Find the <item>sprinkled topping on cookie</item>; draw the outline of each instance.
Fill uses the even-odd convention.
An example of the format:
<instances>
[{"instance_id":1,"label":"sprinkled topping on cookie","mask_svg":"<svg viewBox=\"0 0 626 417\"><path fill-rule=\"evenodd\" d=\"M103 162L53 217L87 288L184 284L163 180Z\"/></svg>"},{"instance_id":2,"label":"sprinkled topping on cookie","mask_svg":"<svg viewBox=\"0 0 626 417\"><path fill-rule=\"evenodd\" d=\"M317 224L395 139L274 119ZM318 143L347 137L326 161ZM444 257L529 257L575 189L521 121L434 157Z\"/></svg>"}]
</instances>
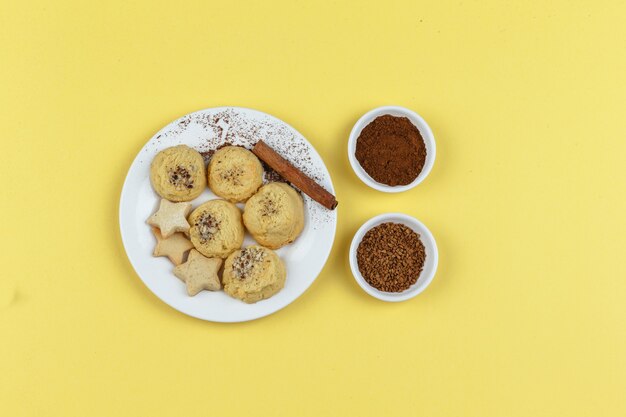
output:
<instances>
[{"instance_id":1,"label":"sprinkled topping on cookie","mask_svg":"<svg viewBox=\"0 0 626 417\"><path fill-rule=\"evenodd\" d=\"M240 167L234 167L222 172L220 176L224 180L228 181L235 185L239 186L243 185L240 178L244 173L243 169Z\"/></svg>"},{"instance_id":2,"label":"sprinkled topping on cookie","mask_svg":"<svg viewBox=\"0 0 626 417\"><path fill-rule=\"evenodd\" d=\"M276 214L278 211L278 207L276 203L273 199L267 197L262 200L260 212L261 216L270 216Z\"/></svg>"},{"instance_id":3,"label":"sprinkled topping on cookie","mask_svg":"<svg viewBox=\"0 0 626 417\"><path fill-rule=\"evenodd\" d=\"M234 260L232 266L234 276L239 279L244 279L248 277L254 266L263 261L266 255L265 251L256 247L249 247L241 250L241 252Z\"/></svg>"},{"instance_id":4,"label":"sprinkled topping on cookie","mask_svg":"<svg viewBox=\"0 0 626 417\"><path fill-rule=\"evenodd\" d=\"M179 165L173 170L169 170L169 182L173 185L178 188L185 188L189 189L193 188L194 182L192 177L188 170L184 167Z\"/></svg>"},{"instance_id":5,"label":"sprinkled topping on cookie","mask_svg":"<svg viewBox=\"0 0 626 417\"><path fill-rule=\"evenodd\" d=\"M204 212L198 219L194 224L198 229L200 239L203 243L208 241L214 237L214 235L218 230L220 223L212 214Z\"/></svg>"}]
</instances>

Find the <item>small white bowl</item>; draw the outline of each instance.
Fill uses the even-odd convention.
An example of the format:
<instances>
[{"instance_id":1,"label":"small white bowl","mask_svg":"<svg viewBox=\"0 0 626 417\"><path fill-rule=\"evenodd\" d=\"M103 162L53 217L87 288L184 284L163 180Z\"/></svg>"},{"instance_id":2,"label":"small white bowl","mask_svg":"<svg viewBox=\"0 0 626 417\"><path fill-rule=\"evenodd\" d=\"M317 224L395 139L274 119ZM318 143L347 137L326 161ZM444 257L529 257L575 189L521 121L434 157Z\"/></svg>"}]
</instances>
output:
<instances>
[{"instance_id":1,"label":"small white bowl","mask_svg":"<svg viewBox=\"0 0 626 417\"><path fill-rule=\"evenodd\" d=\"M416 296L425 290L433 279L437 269L438 261L438 252L435 240L428 228L415 218L401 213L387 213L376 216L364 223L356 233L351 244L349 258L351 270L356 281L361 287L366 292L372 296L381 300L391 302L397 302L407 300ZM387 222L400 223L406 225L420 235L420 239L425 246L426 258L424 266L422 271L416 282L411 287L404 291L399 293L386 292L378 290L367 283L359 271L357 259L357 248L366 232L378 225Z\"/></svg>"},{"instance_id":2,"label":"small white bowl","mask_svg":"<svg viewBox=\"0 0 626 417\"><path fill-rule=\"evenodd\" d=\"M363 115L354 126L350 134L348 144L348 154L351 166L358 177L367 185L377 190L390 193L396 193L408 190L413 188L423 181L428 175L433 167L436 155L436 148L434 136L429 126L421 116L409 109L398 106L383 106L372 110ZM409 184L398 186L391 186L380 183L375 180L365 171L356 158L355 153L357 140L362 130L376 118L383 115L389 115L403 117L407 117L417 128L420 132L425 144L427 153L425 163L422 170L415 180Z\"/></svg>"}]
</instances>

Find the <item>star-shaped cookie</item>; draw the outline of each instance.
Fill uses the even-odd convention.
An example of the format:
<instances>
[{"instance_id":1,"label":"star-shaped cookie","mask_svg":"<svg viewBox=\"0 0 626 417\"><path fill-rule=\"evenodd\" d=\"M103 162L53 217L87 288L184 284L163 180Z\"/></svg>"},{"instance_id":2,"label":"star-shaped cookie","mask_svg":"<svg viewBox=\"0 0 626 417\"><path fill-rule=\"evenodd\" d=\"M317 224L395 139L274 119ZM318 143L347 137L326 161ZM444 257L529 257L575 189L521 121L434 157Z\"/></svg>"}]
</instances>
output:
<instances>
[{"instance_id":1,"label":"star-shaped cookie","mask_svg":"<svg viewBox=\"0 0 626 417\"><path fill-rule=\"evenodd\" d=\"M157 240L157 243L153 252L153 256L157 257L162 256L166 256L176 265L180 265L183 261L184 253L193 248L193 244L181 233L176 233L167 238L164 238L158 229L153 227L152 230Z\"/></svg>"},{"instance_id":2,"label":"star-shaped cookie","mask_svg":"<svg viewBox=\"0 0 626 417\"><path fill-rule=\"evenodd\" d=\"M172 236L175 232L183 232L188 233L190 226L186 218L190 211L192 206L191 203L184 202L178 203L173 203L165 199L161 199L159 210L153 214L147 221L148 224L159 228L162 236L165 238Z\"/></svg>"},{"instance_id":3,"label":"star-shaped cookie","mask_svg":"<svg viewBox=\"0 0 626 417\"><path fill-rule=\"evenodd\" d=\"M216 291L222 287L218 276L218 272L223 261L218 258L208 258L204 256L194 248L189 254L188 260L183 264L179 265L174 268L174 274L186 284L187 293L191 296L194 296L203 290Z\"/></svg>"}]
</instances>

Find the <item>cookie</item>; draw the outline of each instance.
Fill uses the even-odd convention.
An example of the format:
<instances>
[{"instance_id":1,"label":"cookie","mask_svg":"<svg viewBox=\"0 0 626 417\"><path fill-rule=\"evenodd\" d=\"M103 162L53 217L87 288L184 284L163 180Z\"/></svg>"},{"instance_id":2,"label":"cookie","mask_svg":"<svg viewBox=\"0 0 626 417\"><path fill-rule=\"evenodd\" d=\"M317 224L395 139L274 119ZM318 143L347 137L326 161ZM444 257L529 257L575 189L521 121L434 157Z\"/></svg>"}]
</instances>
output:
<instances>
[{"instance_id":1,"label":"cookie","mask_svg":"<svg viewBox=\"0 0 626 417\"><path fill-rule=\"evenodd\" d=\"M244 224L256 241L263 246L272 249L277 249L289 243L293 242L302 231L304 226L304 207L302 197L289 184L273 182L264 186L246 202L243 215Z\"/></svg>"},{"instance_id":2,"label":"cookie","mask_svg":"<svg viewBox=\"0 0 626 417\"><path fill-rule=\"evenodd\" d=\"M234 251L240 248L243 242L244 234L244 228L242 223L240 210L233 204L224 200L211 200L201 205L194 210L189 217L189 222L191 225L189 232L190 239L194 246L199 252L207 257L216 257L225 258Z\"/></svg>"},{"instance_id":3,"label":"cookie","mask_svg":"<svg viewBox=\"0 0 626 417\"><path fill-rule=\"evenodd\" d=\"M153 252L153 256L157 257L164 256L168 257L176 266L183 262L184 254L192 248L193 248L193 244L181 233L176 233L167 238L163 237L158 229L153 227L152 230L157 240L157 243Z\"/></svg>"},{"instance_id":4,"label":"cookie","mask_svg":"<svg viewBox=\"0 0 626 417\"><path fill-rule=\"evenodd\" d=\"M186 218L191 210L191 203L182 202L180 203L173 203L165 199L161 199L159 210L153 214L147 221L148 224L159 228L163 238L168 238L176 232L182 232L187 233L190 227L190 226Z\"/></svg>"},{"instance_id":5,"label":"cookie","mask_svg":"<svg viewBox=\"0 0 626 417\"><path fill-rule=\"evenodd\" d=\"M226 260L223 275L224 291L229 295L248 303L253 303L273 296L284 287L286 278L286 270L284 264L275 252L262 246L255 245L233 252Z\"/></svg>"},{"instance_id":6,"label":"cookie","mask_svg":"<svg viewBox=\"0 0 626 417\"><path fill-rule=\"evenodd\" d=\"M218 276L218 272L222 264L222 260L218 258L207 258L194 249L192 249L189 254L188 261L174 268L174 274L186 284L186 289L189 296L194 296L203 290L216 291L222 287Z\"/></svg>"},{"instance_id":7,"label":"cookie","mask_svg":"<svg viewBox=\"0 0 626 417\"><path fill-rule=\"evenodd\" d=\"M246 200L257 191L262 184L263 180L263 169L261 163L253 153L242 147L234 146L227 146L218 150L212 157L208 167L208 181L210 189L217 195L233 203L242 202Z\"/></svg>"},{"instance_id":8,"label":"cookie","mask_svg":"<svg viewBox=\"0 0 626 417\"><path fill-rule=\"evenodd\" d=\"M152 162L150 170L150 180L155 191L162 197L168 200L177 202L184 201L190 201L199 196L206 187L206 175L204 161L201 155L195 150L185 145L179 145L174 147L168 148L158 153Z\"/></svg>"}]
</instances>

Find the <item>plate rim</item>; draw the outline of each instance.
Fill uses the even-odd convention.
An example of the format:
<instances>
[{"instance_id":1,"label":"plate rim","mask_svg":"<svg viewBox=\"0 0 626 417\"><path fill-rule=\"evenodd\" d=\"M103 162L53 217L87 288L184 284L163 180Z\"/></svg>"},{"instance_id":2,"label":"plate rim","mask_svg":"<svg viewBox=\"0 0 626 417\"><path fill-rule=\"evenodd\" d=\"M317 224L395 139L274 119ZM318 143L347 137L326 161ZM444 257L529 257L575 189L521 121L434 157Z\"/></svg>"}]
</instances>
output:
<instances>
[{"instance_id":1,"label":"plate rim","mask_svg":"<svg viewBox=\"0 0 626 417\"><path fill-rule=\"evenodd\" d=\"M220 106L205 108L187 113L169 122L150 137L141 147L132 161L129 166L122 186L118 203L118 214L119 232L126 257L130 263L136 275L147 289L162 302L174 310L185 315L204 321L216 323L238 323L256 320L266 317L284 309L302 296L313 284L317 279L327 263L335 243L338 219L337 208L333 210L332 217L332 232L330 244L327 251L324 255L324 260L317 271L315 272L314 277L303 289L300 293L287 303L277 308L250 318L240 319L221 319L219 320L209 319L196 314L180 310L161 297L150 287L138 270L137 266L130 255L128 249L128 245L125 236L125 230L122 218L123 215L122 210L126 196L132 167L136 164L138 160L142 155L142 151L150 142L156 138L167 128L184 118L195 114L209 111L216 112L230 110L256 113L282 123L299 135L309 144L311 149L319 158L322 162L322 168L328 176L329 182L329 192L335 194L335 190L331 175L323 159L315 147L301 132L285 121L271 114L252 108L236 106Z\"/></svg>"}]
</instances>

